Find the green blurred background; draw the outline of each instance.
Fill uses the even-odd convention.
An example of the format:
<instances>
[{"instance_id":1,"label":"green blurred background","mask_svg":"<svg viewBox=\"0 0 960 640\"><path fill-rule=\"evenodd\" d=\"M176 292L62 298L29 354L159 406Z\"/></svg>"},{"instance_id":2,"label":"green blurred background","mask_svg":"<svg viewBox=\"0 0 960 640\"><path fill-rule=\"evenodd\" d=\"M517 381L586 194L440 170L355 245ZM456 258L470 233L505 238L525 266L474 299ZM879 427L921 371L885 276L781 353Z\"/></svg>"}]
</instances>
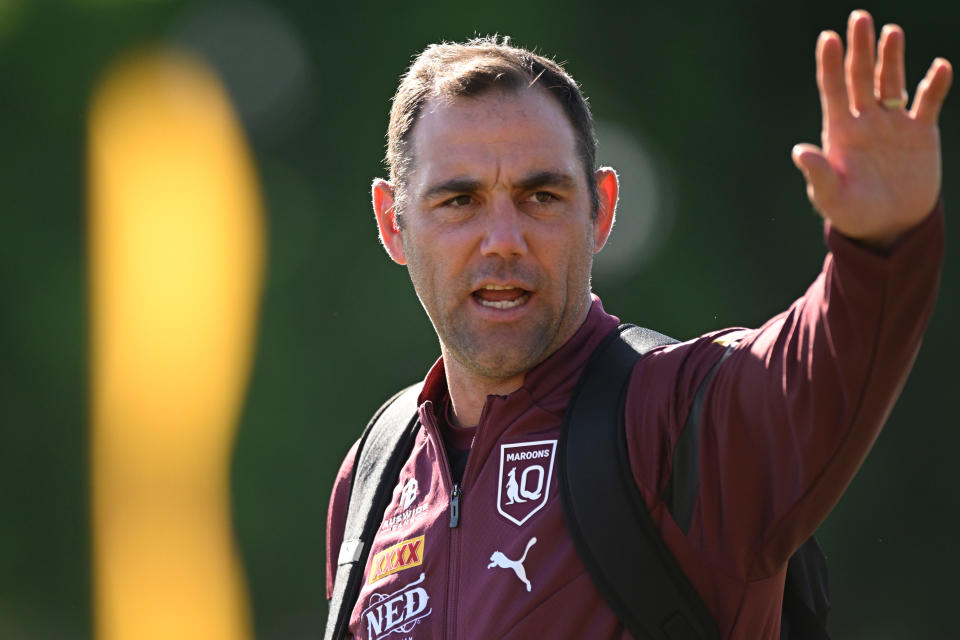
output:
<instances>
[{"instance_id":1,"label":"green blurred background","mask_svg":"<svg viewBox=\"0 0 960 640\"><path fill-rule=\"evenodd\" d=\"M80 1L58 4L0 0L0 638L91 638L92 632L88 474L88 371L85 232L85 118L93 86L109 62L148 43L187 46L214 66L227 84L253 147L266 201L269 255L254 371L237 440L232 473L233 516L253 603L256 636L262 639L319 638L325 617L324 538L327 498L339 462L373 410L391 391L422 376L439 350L406 276L379 248L369 202L369 180L384 173L381 162L390 96L412 55L431 42L498 32L564 61L589 95L598 121L599 160L620 168L624 195L612 245L601 254L594 285L609 312L683 338L728 325L756 326L799 296L818 270L824 253L820 228L788 155L794 142L818 140L820 115L814 79L813 46L821 28L842 30L852 6L829 2L678 5L626 3L603 6L574 1L451 4L278 2ZM953 477L960 440L954 414L958 257L948 250L940 302L904 395L860 474L820 532L830 563L834 605L831 627L835 638L951 638L955 632L958 506ZM878 23L896 21L907 30L908 86L915 87L932 58L941 54L960 64L956 27L960 5L878 2L868 6ZM956 172L960 125L960 95L952 95L942 115L945 201L960 203Z\"/></svg>"}]
</instances>

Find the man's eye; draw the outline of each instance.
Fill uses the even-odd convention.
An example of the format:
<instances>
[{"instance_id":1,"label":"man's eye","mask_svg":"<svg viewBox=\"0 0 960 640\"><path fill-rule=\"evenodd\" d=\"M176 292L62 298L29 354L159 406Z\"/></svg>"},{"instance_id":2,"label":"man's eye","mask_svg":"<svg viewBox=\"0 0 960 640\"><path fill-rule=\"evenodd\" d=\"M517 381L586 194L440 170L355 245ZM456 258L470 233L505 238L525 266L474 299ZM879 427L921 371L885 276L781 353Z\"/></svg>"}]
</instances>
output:
<instances>
[{"instance_id":1,"label":"man's eye","mask_svg":"<svg viewBox=\"0 0 960 640\"><path fill-rule=\"evenodd\" d=\"M534 193L530 196L530 200L539 203L547 203L557 199L552 193L544 191L539 191Z\"/></svg>"},{"instance_id":2,"label":"man's eye","mask_svg":"<svg viewBox=\"0 0 960 640\"><path fill-rule=\"evenodd\" d=\"M459 195L449 199L445 204L450 205L457 207L470 205L472 202L472 197L468 195Z\"/></svg>"}]
</instances>

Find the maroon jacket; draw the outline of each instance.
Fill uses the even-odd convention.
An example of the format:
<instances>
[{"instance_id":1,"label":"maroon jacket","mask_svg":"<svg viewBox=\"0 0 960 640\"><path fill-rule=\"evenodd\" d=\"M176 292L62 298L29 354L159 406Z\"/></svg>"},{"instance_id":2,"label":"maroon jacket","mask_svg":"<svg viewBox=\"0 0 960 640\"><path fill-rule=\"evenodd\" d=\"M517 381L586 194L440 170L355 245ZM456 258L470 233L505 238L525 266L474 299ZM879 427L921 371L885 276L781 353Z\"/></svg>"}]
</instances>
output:
<instances>
[{"instance_id":1,"label":"maroon jacket","mask_svg":"<svg viewBox=\"0 0 960 640\"><path fill-rule=\"evenodd\" d=\"M819 278L789 309L755 330L723 330L652 352L638 362L632 374L626 408L627 441L635 479L662 536L716 620L722 637L749 640L778 638L786 561L832 509L872 445L906 378L934 304L942 252L942 213L938 210L886 257L865 249L827 228L826 239L830 250ZM451 529L449 509L454 488L434 408L442 405L447 394L442 359L427 374L419 411L423 428L403 469L369 556L361 592L351 617L350 630L357 638L403 640L474 638L630 638L595 589L566 532L557 486L556 446L564 410L587 358L619 320L605 313L596 297L586 321L571 340L525 376L523 387L507 396L490 396L484 406L462 482L459 526ZM682 533L660 500L670 476L674 446L700 382L733 340L737 345L709 384L700 439L700 491L688 533ZM340 468L329 507L327 541L327 589L330 596L343 531L355 445Z\"/></svg>"}]
</instances>

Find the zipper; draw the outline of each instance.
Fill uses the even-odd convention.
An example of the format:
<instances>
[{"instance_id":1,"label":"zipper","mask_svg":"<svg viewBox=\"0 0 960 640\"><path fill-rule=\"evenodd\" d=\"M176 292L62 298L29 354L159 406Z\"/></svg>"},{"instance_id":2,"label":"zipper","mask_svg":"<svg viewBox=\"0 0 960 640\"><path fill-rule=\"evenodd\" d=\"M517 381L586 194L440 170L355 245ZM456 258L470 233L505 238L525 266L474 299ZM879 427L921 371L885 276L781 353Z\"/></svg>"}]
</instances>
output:
<instances>
[{"instance_id":1,"label":"zipper","mask_svg":"<svg viewBox=\"0 0 960 640\"><path fill-rule=\"evenodd\" d=\"M450 547L450 557L448 565L448 600L446 609L447 619L447 631L444 637L448 640L454 640L456 636L456 624L457 620L456 609L458 605L460 572L459 568L460 560L460 552L462 531L459 527L461 490L459 484L455 484L451 494Z\"/></svg>"},{"instance_id":2,"label":"zipper","mask_svg":"<svg viewBox=\"0 0 960 640\"><path fill-rule=\"evenodd\" d=\"M450 505L450 523L449 525L451 529L459 527L460 513L460 500L462 495L462 491L459 484L455 483L451 492Z\"/></svg>"},{"instance_id":3,"label":"zipper","mask_svg":"<svg viewBox=\"0 0 960 640\"><path fill-rule=\"evenodd\" d=\"M450 496L450 561L448 565L448 599L446 611L447 618L446 633L443 640L455 640L457 629L457 612L459 604L459 598L461 546L462 529L459 525L464 491L461 485L467 485L472 478L471 472L478 463L474 454L474 446L478 440L491 404L488 400L484 405L471 445L461 482L453 483L449 462L444 455L446 474L452 485Z\"/></svg>"},{"instance_id":4,"label":"zipper","mask_svg":"<svg viewBox=\"0 0 960 640\"><path fill-rule=\"evenodd\" d=\"M431 411L420 416L428 436L439 453L441 465L441 481L445 487L449 487L450 504L448 509L450 517L450 526L449 557L447 565L447 601L444 613L443 626L445 631L441 636L446 640L451 640L455 639L456 621L456 613L459 574L460 530L459 525L461 501L463 493L459 483L454 483L451 468L445 452L444 442Z\"/></svg>"},{"instance_id":5,"label":"zipper","mask_svg":"<svg viewBox=\"0 0 960 640\"><path fill-rule=\"evenodd\" d=\"M447 579L448 595L445 613L445 622L446 632L443 636L445 640L456 640L456 628L460 573L459 567L462 530L460 525L462 502L464 493L462 486L471 476L470 472L476 464L474 455L469 454L461 483L454 483L449 461L446 455L446 449L433 415L428 411L425 416L421 414L421 421L425 427L435 446L441 454L442 478L447 487L451 487L449 508L450 550ZM489 409L489 402L484 405L471 448L471 454Z\"/></svg>"}]
</instances>

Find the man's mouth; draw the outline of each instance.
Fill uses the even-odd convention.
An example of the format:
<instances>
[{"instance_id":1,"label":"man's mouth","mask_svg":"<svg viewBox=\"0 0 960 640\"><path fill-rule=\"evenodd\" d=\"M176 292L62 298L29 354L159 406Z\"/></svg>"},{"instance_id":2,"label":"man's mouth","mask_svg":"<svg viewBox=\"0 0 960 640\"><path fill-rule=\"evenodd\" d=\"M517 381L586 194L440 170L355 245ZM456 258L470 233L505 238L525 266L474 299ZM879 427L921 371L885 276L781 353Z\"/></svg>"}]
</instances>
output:
<instances>
[{"instance_id":1,"label":"man's mouth","mask_svg":"<svg viewBox=\"0 0 960 640\"><path fill-rule=\"evenodd\" d=\"M518 307L526 303L530 299L531 292L524 289L512 286L505 286L488 284L472 293L472 295L479 304L485 307L503 310Z\"/></svg>"}]
</instances>

